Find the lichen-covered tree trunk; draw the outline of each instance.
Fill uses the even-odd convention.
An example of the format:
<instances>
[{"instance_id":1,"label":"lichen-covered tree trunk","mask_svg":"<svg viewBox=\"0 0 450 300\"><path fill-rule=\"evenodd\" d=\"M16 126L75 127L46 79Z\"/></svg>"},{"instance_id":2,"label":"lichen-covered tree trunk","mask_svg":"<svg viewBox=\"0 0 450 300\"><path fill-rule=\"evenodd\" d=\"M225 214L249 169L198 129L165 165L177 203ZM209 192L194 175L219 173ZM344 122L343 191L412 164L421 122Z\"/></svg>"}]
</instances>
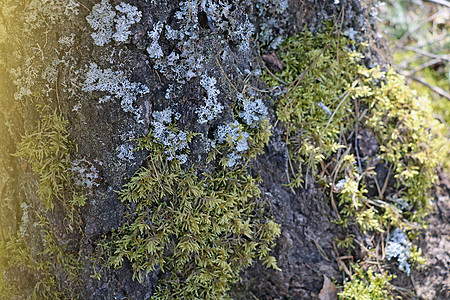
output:
<instances>
[{"instance_id":1,"label":"lichen-covered tree trunk","mask_svg":"<svg viewBox=\"0 0 450 300\"><path fill-rule=\"evenodd\" d=\"M408 214L427 206L419 200L398 219L408 225L385 224L388 209L381 204L411 188L393 182L396 163L377 156L381 145L378 132L362 122L373 100L362 89L349 96L360 85L375 92L382 82L364 82L361 70L328 68L321 74L343 74L338 88L313 100L298 111L320 110L320 116L311 118L327 120L314 134L337 128L328 138L339 145L329 152L323 143L302 161L301 150L313 137L302 122L283 119L279 103L290 109L297 106L289 96L293 89L307 89L307 82L326 87L327 75L313 73L329 60L345 66L347 52L362 51L365 57L347 63L367 69L380 66L386 71L387 59L375 30L374 7L355 0L330 1L326 0L201 0L101 0L1 0L0 5L1 88L0 217L0 293L7 299L27 298L134 299L222 299L338 299L336 285L353 273L350 265L369 254L367 247L386 247L389 228L418 229ZM361 177L375 168L377 173L363 184L382 182L379 188L372 186L355 201L361 201L343 222L344 201L338 202L338 181L343 184L351 178L338 172L345 155L357 156ZM276 55L290 46L283 42L295 34L305 31L323 35L305 55L306 65L290 63L301 58ZM449 279L437 282L419 274L415 284L420 297L427 298L426 289L440 289L432 296L439 300L449 296ZM381 225L357 226L358 211L366 217L375 210L381 217L369 215ZM408 276L397 270L402 287L409 288ZM444 263L433 262L428 265L436 275ZM434 219L430 225L446 227L449 221ZM443 192L438 203L448 204L448 196ZM339 243L355 240L347 249ZM440 262L450 260L442 250ZM338 100L325 98L336 93ZM392 198L380 195L380 189Z\"/></svg>"}]
</instances>

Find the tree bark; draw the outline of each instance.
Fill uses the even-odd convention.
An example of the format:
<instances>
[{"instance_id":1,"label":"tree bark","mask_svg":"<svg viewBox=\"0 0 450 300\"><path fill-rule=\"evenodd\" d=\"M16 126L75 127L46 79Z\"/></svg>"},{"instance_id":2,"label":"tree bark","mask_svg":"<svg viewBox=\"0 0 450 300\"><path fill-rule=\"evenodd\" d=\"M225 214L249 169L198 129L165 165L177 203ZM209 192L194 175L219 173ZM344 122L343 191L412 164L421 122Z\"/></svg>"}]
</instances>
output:
<instances>
[{"instance_id":1,"label":"tree bark","mask_svg":"<svg viewBox=\"0 0 450 300\"><path fill-rule=\"evenodd\" d=\"M44 228L37 225L38 213L48 219L48 225L55 233L55 242L66 253L76 253L82 267L75 283L66 273L51 268L59 290L74 289L73 294L83 299L150 299L163 275L160 269L148 273L140 283L133 279L131 264L126 259L120 269L108 268L104 261L96 259L100 242L123 223L127 209L121 202L117 194L139 168L145 164L149 154L147 150L130 151L137 146L136 139L149 133L152 127L152 113L174 106L180 115L178 126L180 130L198 133L205 137L211 136L217 127L233 119L232 100L244 89L252 89L255 98L261 98L267 106L272 135L262 154L249 163L249 172L255 177L261 177L261 199L266 202L266 209L281 226L281 234L272 253L282 271L267 269L257 262L241 273L241 281L230 292L235 299L333 299L319 297L326 277L341 281L342 277L333 240L344 231L332 221L336 218L327 194L308 177L304 188L295 190L288 187L288 151L283 134L286 126L277 121L273 107L274 98L260 77L269 62L261 57L272 54L278 46L277 41L306 29L315 32L324 27L322 21L330 20L341 26L341 31L351 28L358 32L357 39L370 41L364 57L368 67L386 63L385 49L375 33L375 21L370 15L370 8L355 0L315 0L257 1L229 0L213 9L209 0L204 9L199 1L126 1L141 12L140 20L131 24L124 40L111 36L102 47L91 34L96 30L87 17L95 11L94 6L110 4L117 18L122 15L116 7L121 1L62 0L5 2L3 14L10 13L19 23L3 15L8 40L2 40L2 91L0 125L2 136L1 164L2 179L0 221L4 236L7 232L20 232L32 257L37 257L47 247ZM68 211L58 200L53 210L47 211L36 193L40 178L33 172L31 164L11 154L16 152L24 134L34 130L40 117L35 105L39 103L47 103L68 121L67 130L73 145L69 159L96 170L96 176L87 192L86 205L76 209L74 223L67 220ZM219 103L224 107L212 122L198 123L198 111L208 96L201 83L202 75L216 79ZM205 164L208 153L206 139L196 138L191 144L187 166L198 169ZM108 81L121 81L118 87L99 87L88 91L87 83L92 64L104 72L99 77L105 79L107 70L114 74ZM27 267L7 272L7 278L15 277L27 297L31 292L40 275L26 275ZM186 34L191 30L190 38L170 39L168 26ZM435 299L444 299L448 294L450 286L447 281L440 285L442 292L435 295ZM437 287L424 279L418 283L421 297L428 298L422 289ZM117 34L119 23L115 21L110 30ZM353 227L352 233L361 239L363 234ZM149 90L140 92L133 84L144 86ZM448 215L435 225L445 226ZM158 24L164 25L163 33L157 33ZM185 11L181 18L177 17L183 6ZM135 91L133 95L124 94L127 89Z\"/></svg>"}]
</instances>

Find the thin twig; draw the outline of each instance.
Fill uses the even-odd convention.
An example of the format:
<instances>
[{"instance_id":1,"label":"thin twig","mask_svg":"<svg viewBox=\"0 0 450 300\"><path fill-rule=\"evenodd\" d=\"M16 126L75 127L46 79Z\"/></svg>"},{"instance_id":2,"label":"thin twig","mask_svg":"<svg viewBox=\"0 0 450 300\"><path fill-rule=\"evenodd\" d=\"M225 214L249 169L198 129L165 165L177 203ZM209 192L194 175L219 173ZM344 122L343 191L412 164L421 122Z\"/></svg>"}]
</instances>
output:
<instances>
[{"instance_id":1,"label":"thin twig","mask_svg":"<svg viewBox=\"0 0 450 300\"><path fill-rule=\"evenodd\" d=\"M307 72L308 72L317 61L324 52L330 45L330 43L328 43L322 50L320 53L308 67L307 69L296 78L296 80L291 83L288 88L288 92L286 96L287 98L293 90L295 90L302 81ZM295 85L291 90L291 88L294 83L295 83Z\"/></svg>"},{"instance_id":2,"label":"thin twig","mask_svg":"<svg viewBox=\"0 0 450 300\"><path fill-rule=\"evenodd\" d=\"M315 151L311 151L310 156L308 162L308 164L306 173L305 178L305 188L309 187L308 186L308 176L309 170L311 166L311 164L313 157L313 152ZM314 174L311 175L314 176Z\"/></svg>"},{"instance_id":3,"label":"thin twig","mask_svg":"<svg viewBox=\"0 0 450 300\"><path fill-rule=\"evenodd\" d=\"M381 189L376 175L375 173L374 180L378 193L379 197L382 198L381 194L382 195Z\"/></svg>"},{"instance_id":4,"label":"thin twig","mask_svg":"<svg viewBox=\"0 0 450 300\"><path fill-rule=\"evenodd\" d=\"M261 63L268 73L274 78L281 83L287 86L289 84L287 83L281 79L279 78L271 72L265 64L261 57L259 52L258 51L258 56L260 60Z\"/></svg>"},{"instance_id":5,"label":"thin twig","mask_svg":"<svg viewBox=\"0 0 450 300\"><path fill-rule=\"evenodd\" d=\"M448 34L445 32L443 32L443 33L439 35L434 37L435 38L431 38L428 40L423 40L423 41L416 44L417 47L420 48L431 45L437 42L440 42L448 38ZM450 9L447 9L448 12L450 12Z\"/></svg>"},{"instance_id":6,"label":"thin twig","mask_svg":"<svg viewBox=\"0 0 450 300\"><path fill-rule=\"evenodd\" d=\"M427 18L424 22L420 23L400 37L396 45L402 45L404 40L414 32L419 29L422 28L431 21L440 16L441 15L445 15L449 9L442 9L444 10L440 10L431 16Z\"/></svg>"},{"instance_id":7,"label":"thin twig","mask_svg":"<svg viewBox=\"0 0 450 300\"><path fill-rule=\"evenodd\" d=\"M344 19L344 14L345 16L344 9L344 5L342 2L342 6L340 14L342 13L341 20L338 32L337 47L336 56L337 54L337 63L339 66L339 56L340 40L342 27Z\"/></svg>"},{"instance_id":8,"label":"thin twig","mask_svg":"<svg viewBox=\"0 0 450 300\"><path fill-rule=\"evenodd\" d=\"M330 260L326 254L326 253L323 249L315 239L311 238L316 247L319 251L319 252L322 256L326 260L330 262Z\"/></svg>"},{"instance_id":9,"label":"thin twig","mask_svg":"<svg viewBox=\"0 0 450 300\"><path fill-rule=\"evenodd\" d=\"M379 195L382 200L383 198L383 196L387 188L387 186L389 179L391 171L392 166L391 164L388 170L388 174L386 176L385 181L382 188L381 193L380 195Z\"/></svg>"},{"instance_id":10,"label":"thin twig","mask_svg":"<svg viewBox=\"0 0 450 300\"><path fill-rule=\"evenodd\" d=\"M340 269L341 270L342 270L351 278L352 278L352 274L343 261L339 256L339 253L338 253L335 241L333 241L333 248L335 255L337 259L338 265Z\"/></svg>"},{"instance_id":11,"label":"thin twig","mask_svg":"<svg viewBox=\"0 0 450 300\"><path fill-rule=\"evenodd\" d=\"M185 30L186 32L187 28L187 27L191 19L192 10L191 8L191 4L190 0L188 0L188 19L186 23L184 31Z\"/></svg>"},{"instance_id":12,"label":"thin twig","mask_svg":"<svg viewBox=\"0 0 450 300\"><path fill-rule=\"evenodd\" d=\"M91 10L82 3L79 1L77 1L77 3L88 11L91 12Z\"/></svg>"},{"instance_id":13,"label":"thin twig","mask_svg":"<svg viewBox=\"0 0 450 300\"><path fill-rule=\"evenodd\" d=\"M352 85L350 89L350 90L348 90L343 94L340 96L343 97L343 98L336 108L333 113L330 117L327 124L324 129L324 133L326 131L336 113L339 109L340 107L348 97L350 95L350 91L356 86L357 82L356 80Z\"/></svg>"},{"instance_id":14,"label":"thin twig","mask_svg":"<svg viewBox=\"0 0 450 300\"><path fill-rule=\"evenodd\" d=\"M432 114L433 117L438 120L448 128L446 129L450 129L450 125L444 120L442 116L436 114Z\"/></svg>"},{"instance_id":15,"label":"thin twig","mask_svg":"<svg viewBox=\"0 0 450 300\"><path fill-rule=\"evenodd\" d=\"M437 86L434 86L429 83L423 78L416 76L407 76L409 75L404 73L406 72L400 72L400 74L406 76L411 79L424 85L430 89L434 92L447 99L448 100L450 100L450 94L441 88Z\"/></svg>"},{"instance_id":16,"label":"thin twig","mask_svg":"<svg viewBox=\"0 0 450 300\"><path fill-rule=\"evenodd\" d=\"M248 84L245 84L244 88L243 89L242 94L244 94L246 88L248 87L254 90L258 91L262 93L270 93L270 91L264 90L259 89L252 86Z\"/></svg>"},{"instance_id":17,"label":"thin twig","mask_svg":"<svg viewBox=\"0 0 450 300\"><path fill-rule=\"evenodd\" d=\"M232 83L223 69L217 57L216 58L215 57L216 61L225 77L226 77L227 80L236 92L238 95L239 93L235 85Z\"/></svg>"},{"instance_id":18,"label":"thin twig","mask_svg":"<svg viewBox=\"0 0 450 300\"><path fill-rule=\"evenodd\" d=\"M407 51L412 51L417 53L431 58L444 60L450 62L450 57L447 55L440 55L428 52L419 48L408 46L402 46L404 47L399 47L399 49Z\"/></svg>"},{"instance_id":19,"label":"thin twig","mask_svg":"<svg viewBox=\"0 0 450 300\"><path fill-rule=\"evenodd\" d=\"M165 190L162 184L160 179L159 174L153 160L153 158L150 154L150 159L156 175L157 177L158 182L160 186L163 191Z\"/></svg>"},{"instance_id":20,"label":"thin twig","mask_svg":"<svg viewBox=\"0 0 450 300\"><path fill-rule=\"evenodd\" d=\"M362 174L362 168L361 163L358 146L358 137L359 127L358 108L357 99L355 99L355 111L356 117L355 136L355 150L357 157L359 174Z\"/></svg>"},{"instance_id":21,"label":"thin twig","mask_svg":"<svg viewBox=\"0 0 450 300\"><path fill-rule=\"evenodd\" d=\"M409 71L408 72L409 76L408 74L407 77L413 76L417 72L434 65L439 63L442 62L442 59L436 58L431 60L430 60L415 68Z\"/></svg>"},{"instance_id":22,"label":"thin twig","mask_svg":"<svg viewBox=\"0 0 450 300\"><path fill-rule=\"evenodd\" d=\"M425 0L425 1L434 3L445 6L450 8L450 2L445 0Z\"/></svg>"},{"instance_id":23,"label":"thin twig","mask_svg":"<svg viewBox=\"0 0 450 300\"><path fill-rule=\"evenodd\" d=\"M295 90L302 81L307 72L308 72L317 61L324 52L330 45L330 43L328 43L322 50L321 52L308 67L305 71L300 74L289 86L287 89L288 89L288 91L285 97L288 98L292 91L293 92ZM289 101L289 105L286 105L283 110L284 113L287 107L288 108L290 109L292 107L293 99L290 99ZM295 87L291 88L294 83L295 83Z\"/></svg>"}]
</instances>

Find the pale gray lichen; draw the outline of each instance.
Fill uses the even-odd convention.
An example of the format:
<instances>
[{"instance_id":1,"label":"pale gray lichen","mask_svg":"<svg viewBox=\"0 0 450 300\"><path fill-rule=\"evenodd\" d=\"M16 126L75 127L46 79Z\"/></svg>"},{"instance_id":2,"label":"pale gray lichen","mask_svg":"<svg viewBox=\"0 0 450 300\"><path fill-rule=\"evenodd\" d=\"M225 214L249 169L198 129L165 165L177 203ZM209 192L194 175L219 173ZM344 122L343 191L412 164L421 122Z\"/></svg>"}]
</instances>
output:
<instances>
[{"instance_id":1,"label":"pale gray lichen","mask_svg":"<svg viewBox=\"0 0 450 300\"><path fill-rule=\"evenodd\" d=\"M131 33L130 28L133 25L141 21L142 13L135 7L123 2L115 7L117 11L121 13L115 20L115 24L116 24L115 28L116 32L113 34L112 38L118 42L123 42L127 41Z\"/></svg>"},{"instance_id":2,"label":"pale gray lichen","mask_svg":"<svg viewBox=\"0 0 450 300\"><path fill-rule=\"evenodd\" d=\"M337 192L339 192L344 189L344 188L347 183L347 176L346 178L339 180L334 186L334 190Z\"/></svg>"},{"instance_id":3,"label":"pale gray lichen","mask_svg":"<svg viewBox=\"0 0 450 300\"><path fill-rule=\"evenodd\" d=\"M34 67L33 57L27 57L24 62L24 66L29 66L25 68L19 67L10 69L10 73L13 78L13 84L17 87L13 97L17 100L21 100L23 97L32 95L32 89L39 75L39 70Z\"/></svg>"},{"instance_id":4,"label":"pale gray lichen","mask_svg":"<svg viewBox=\"0 0 450 300\"><path fill-rule=\"evenodd\" d=\"M50 64L46 65L45 69L42 71L41 78L42 79L52 84L53 84L57 81L58 75L58 65L63 62L57 58L54 58Z\"/></svg>"},{"instance_id":5,"label":"pale gray lichen","mask_svg":"<svg viewBox=\"0 0 450 300\"><path fill-rule=\"evenodd\" d=\"M173 94L174 90L174 86L173 84L169 84L168 88L166 90L165 98L166 100L170 100Z\"/></svg>"},{"instance_id":6,"label":"pale gray lichen","mask_svg":"<svg viewBox=\"0 0 450 300\"><path fill-rule=\"evenodd\" d=\"M179 160L180 164L184 164L187 160L188 157L186 153L184 153L188 148L188 134L185 132L179 130L172 126L170 126L173 120L179 120L180 114L174 112L171 108L167 108L161 111L155 111L152 115L154 119L151 123L153 127L153 134L154 142L158 143L164 146L168 161L175 159Z\"/></svg>"},{"instance_id":7,"label":"pale gray lichen","mask_svg":"<svg viewBox=\"0 0 450 300\"><path fill-rule=\"evenodd\" d=\"M215 86L217 82L215 78L207 76L208 75L203 75L200 82L201 86L205 89L207 93L207 97L203 99L206 104L200 107L195 111L199 117L198 122L201 124L214 120L223 110L223 106L218 100L218 96L221 92Z\"/></svg>"},{"instance_id":8,"label":"pale gray lichen","mask_svg":"<svg viewBox=\"0 0 450 300\"><path fill-rule=\"evenodd\" d=\"M282 0L278 1L277 13L281 14L285 12L289 6L289 1L287 0Z\"/></svg>"},{"instance_id":9,"label":"pale gray lichen","mask_svg":"<svg viewBox=\"0 0 450 300\"><path fill-rule=\"evenodd\" d=\"M130 27L140 21L142 16L141 12L135 7L125 3L115 6L116 11L114 11L108 0L102 0L102 2L93 6L92 11L86 18L87 21L91 27L95 32L91 34L95 44L99 46L103 46L109 43L112 39L118 42L126 42L131 34Z\"/></svg>"},{"instance_id":10,"label":"pale gray lichen","mask_svg":"<svg viewBox=\"0 0 450 300\"><path fill-rule=\"evenodd\" d=\"M124 143L126 144L121 144L120 146L116 147L116 152L118 152L118 155L119 159L126 161L133 161L135 158L134 153L134 149L133 145L129 143Z\"/></svg>"},{"instance_id":11,"label":"pale gray lichen","mask_svg":"<svg viewBox=\"0 0 450 300\"><path fill-rule=\"evenodd\" d=\"M65 36L61 36L58 41L58 43L69 48L73 46L75 42L75 35L76 34L72 33L69 35Z\"/></svg>"},{"instance_id":12,"label":"pale gray lichen","mask_svg":"<svg viewBox=\"0 0 450 300\"><path fill-rule=\"evenodd\" d=\"M26 202L22 202L20 206L22 210L21 224L19 229L20 235L22 238L29 235L28 232L27 227L28 225L30 220L29 215L29 206Z\"/></svg>"},{"instance_id":13,"label":"pale gray lichen","mask_svg":"<svg viewBox=\"0 0 450 300\"><path fill-rule=\"evenodd\" d=\"M177 30L172 29L169 25L165 25L166 38L169 40L176 40L182 36L182 32Z\"/></svg>"},{"instance_id":14,"label":"pale gray lichen","mask_svg":"<svg viewBox=\"0 0 450 300\"><path fill-rule=\"evenodd\" d=\"M108 0L102 0L102 2L93 6L92 11L86 18L87 21L91 27L95 32L91 34L95 44L99 46L102 46L109 43L112 37L113 33L114 18L116 15Z\"/></svg>"},{"instance_id":15,"label":"pale gray lichen","mask_svg":"<svg viewBox=\"0 0 450 300\"><path fill-rule=\"evenodd\" d=\"M243 111L239 112L239 117L243 119L247 125L252 127L256 127L259 123L262 120L266 117L268 112L266 107L261 99L251 99L245 98L242 94L238 94L238 98L241 102L243 106Z\"/></svg>"},{"instance_id":16,"label":"pale gray lichen","mask_svg":"<svg viewBox=\"0 0 450 300\"><path fill-rule=\"evenodd\" d=\"M289 25L289 12L287 8L289 7L289 0L276 0L272 1L260 0L256 0L255 5L260 19L265 21L260 23L259 28L258 39L261 44L275 50L280 46L284 39L285 34L285 30Z\"/></svg>"},{"instance_id":17,"label":"pale gray lichen","mask_svg":"<svg viewBox=\"0 0 450 300\"><path fill-rule=\"evenodd\" d=\"M74 183L77 186L91 190L95 187L98 187L102 178L101 177L99 172L94 164L85 159L79 159L72 162L72 166L70 169L72 172ZM97 163L101 166L101 161Z\"/></svg>"},{"instance_id":18,"label":"pale gray lichen","mask_svg":"<svg viewBox=\"0 0 450 300\"><path fill-rule=\"evenodd\" d=\"M85 76L85 80L81 89L85 92L93 92L98 91L103 92L107 92L111 95L121 100L121 106L124 111L133 113L135 115L138 122L143 122L141 118L141 109L134 107L137 97L149 93L148 87L140 83L133 83L127 80L123 71L114 71L110 69L100 69L95 63L91 63ZM100 98L100 102L102 103L109 99L104 97Z\"/></svg>"},{"instance_id":19,"label":"pale gray lichen","mask_svg":"<svg viewBox=\"0 0 450 300\"><path fill-rule=\"evenodd\" d=\"M322 103L324 102L319 102L317 103L319 107L323 109L328 115L332 115L332 113L330 109L324 104Z\"/></svg>"},{"instance_id":20,"label":"pale gray lichen","mask_svg":"<svg viewBox=\"0 0 450 300\"><path fill-rule=\"evenodd\" d=\"M358 31L356 31L351 27L349 28L343 32L343 34L352 40L355 40L355 38L358 33Z\"/></svg>"},{"instance_id":21,"label":"pale gray lichen","mask_svg":"<svg viewBox=\"0 0 450 300\"><path fill-rule=\"evenodd\" d=\"M220 1L218 2L210 0L202 0L201 5L202 10L206 13L208 21L209 26L211 30L215 31L215 27L223 30L230 25L226 20L232 19L230 12L232 8L232 4L229 4L224 1Z\"/></svg>"},{"instance_id":22,"label":"pale gray lichen","mask_svg":"<svg viewBox=\"0 0 450 300\"><path fill-rule=\"evenodd\" d=\"M232 167L242 159L242 155L245 151L249 149L247 139L249 138L249 134L243 130L242 126L236 121L232 123L221 125L216 129L215 135L216 141L220 144L227 143L230 151L227 156L226 167Z\"/></svg>"},{"instance_id":23,"label":"pale gray lichen","mask_svg":"<svg viewBox=\"0 0 450 300\"><path fill-rule=\"evenodd\" d=\"M240 43L239 44L239 50L243 52L246 52L250 50L250 42L251 38L254 33L255 29L253 24L247 18L245 22L239 26L237 30L233 33L236 36Z\"/></svg>"},{"instance_id":24,"label":"pale gray lichen","mask_svg":"<svg viewBox=\"0 0 450 300\"><path fill-rule=\"evenodd\" d=\"M389 260L396 258L399 264L399 269L406 273L409 277L410 273L411 264L407 261L410 257L411 242L408 239L407 235L400 229L396 228L390 235L387 242L386 251L386 258Z\"/></svg>"},{"instance_id":25,"label":"pale gray lichen","mask_svg":"<svg viewBox=\"0 0 450 300\"><path fill-rule=\"evenodd\" d=\"M150 45L147 48L147 54L148 52L150 58L157 59L161 59L164 55L162 49L158 42L163 28L163 24L162 22L158 22L154 27L152 31L148 33L149 37L150 37L151 41Z\"/></svg>"},{"instance_id":26,"label":"pale gray lichen","mask_svg":"<svg viewBox=\"0 0 450 300\"><path fill-rule=\"evenodd\" d=\"M150 41L147 51L153 60L153 66L159 73L164 75L167 79L178 83L183 84L195 77L199 77L204 75L204 69L205 56L199 55L199 44L200 38L199 34L202 30L198 18L198 13L203 12L206 14L208 25L211 30L216 33L230 33L230 39L236 42L243 51L248 51L251 37L254 31L254 26L249 22L247 17L245 22L238 22L234 20L231 11L233 7L226 1L199 0L179 1L179 8L175 13L170 25L164 24L160 21L155 24L153 30L149 33ZM164 37L169 40L176 41L175 50L168 55L165 56L158 42L163 32L162 28L164 28Z\"/></svg>"}]
</instances>

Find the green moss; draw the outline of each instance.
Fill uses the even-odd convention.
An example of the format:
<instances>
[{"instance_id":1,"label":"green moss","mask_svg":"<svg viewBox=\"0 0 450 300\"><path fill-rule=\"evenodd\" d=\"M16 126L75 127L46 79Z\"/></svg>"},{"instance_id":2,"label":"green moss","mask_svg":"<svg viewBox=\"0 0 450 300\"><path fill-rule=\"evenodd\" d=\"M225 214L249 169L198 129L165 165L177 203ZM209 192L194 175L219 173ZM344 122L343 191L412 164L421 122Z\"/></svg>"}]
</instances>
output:
<instances>
[{"instance_id":1,"label":"green moss","mask_svg":"<svg viewBox=\"0 0 450 300\"><path fill-rule=\"evenodd\" d=\"M429 190L436 177L436 168L448 142L439 134L438 125L433 119L426 100L419 98L391 68L388 72L382 72L378 69L369 70L360 64L361 54L348 50L356 47L348 40L327 32L319 33L315 36L307 32L288 39L281 47L280 59L286 64L284 70L275 76L266 76L266 81L273 86L283 81L287 83L284 96L277 103L277 117L286 125L286 139L290 155L292 177L291 186L297 187L302 184L304 174L313 175L316 181L330 188L333 203L335 194L339 201L336 206L341 216L340 222L345 225L352 220L358 224L363 231L384 231L389 225L404 226L411 221L419 221L426 215L429 205ZM381 188L376 198L369 197L366 182L375 175L373 169L362 163L367 162L356 150L355 144L360 128L369 128L376 137L380 150L377 154L385 165L392 170L391 176L395 179L395 193L388 196L405 201L410 208L397 209L393 202L387 200Z\"/></svg>"},{"instance_id":2,"label":"green moss","mask_svg":"<svg viewBox=\"0 0 450 300\"><path fill-rule=\"evenodd\" d=\"M354 70L358 67L357 62L362 55L347 51L346 47L350 42L342 37L339 42L335 36L327 33L320 33L315 37L309 32L304 32L296 36L286 40L281 47L283 51L279 53L279 57L285 64L285 69L276 76L288 84L285 95L276 104L277 118L286 125L286 138L292 163L291 171L293 176L292 187L299 187L303 182L303 174L318 176L316 168L340 148L339 137L346 128L352 113L350 93L352 82L357 79ZM265 76L266 82L271 86L279 85L278 80L270 76Z\"/></svg>"},{"instance_id":3,"label":"green moss","mask_svg":"<svg viewBox=\"0 0 450 300\"><path fill-rule=\"evenodd\" d=\"M14 155L25 159L31 166L32 171L40 177L37 186L37 194L42 203L33 203L34 209L27 218L35 221L38 226L41 239L38 244L27 245L26 239L17 234L2 232L0 239L0 250L3 260L0 265L0 290L7 295L25 297L30 296L34 299L49 299L74 298L75 294L72 288L76 286L81 265L76 254L69 254L56 238L55 229L50 223L47 215L38 212L53 210L55 205L55 201L60 201L63 205L69 223L75 226L76 208L84 204L86 197L82 190L74 185L71 177L70 166L70 153L72 146L69 140L66 127L68 122L55 110L46 104L40 104L36 107L40 117L35 130L25 133L17 147L17 151ZM17 277L24 272L29 275L28 281L16 285Z\"/></svg>"},{"instance_id":4,"label":"green moss","mask_svg":"<svg viewBox=\"0 0 450 300\"><path fill-rule=\"evenodd\" d=\"M340 217L335 221L346 227L354 222L360 230L376 239L384 239L383 232L396 227L412 230L419 228L430 207L430 190L436 179L436 170L449 155L449 142L443 135L446 129L433 118L429 102L419 96L405 84L404 79L389 67L383 73L380 68L368 69L359 61L362 55L352 50L362 47L332 32L321 32L316 35L306 32L285 40L278 57L285 63L284 70L274 76L265 75L266 82L272 86L280 86L284 92L276 104L277 118L286 125L285 138L289 150L291 179L289 186L296 188L301 187L308 175L312 176L315 182L323 185L330 195L331 204ZM357 267L354 272L352 280L346 283L339 299L392 299L388 291L388 282L392 277L374 273L370 268L366 271ZM358 148L359 136L362 129L370 132L380 149L368 157L363 157ZM379 163L389 170L385 182L378 183L374 167ZM354 248L352 235L337 240L339 247ZM413 249L414 255L420 258L411 261L421 261L419 249ZM366 184L375 182L376 188L372 187L371 194ZM389 180L393 180L393 186L386 188ZM378 256L377 261L383 257Z\"/></svg>"},{"instance_id":5,"label":"green moss","mask_svg":"<svg viewBox=\"0 0 450 300\"><path fill-rule=\"evenodd\" d=\"M86 197L76 189L72 181L70 171L70 155L71 144L69 141L66 127L67 121L58 112L47 105L38 105L38 111L40 115L40 119L35 129L25 134L18 145L18 149L15 155L26 159L31 165L33 172L39 176L39 182L37 190L37 194L44 204L47 210L52 210L54 207L54 201L61 200L68 211L72 215L74 208L85 204Z\"/></svg>"},{"instance_id":6,"label":"green moss","mask_svg":"<svg viewBox=\"0 0 450 300\"><path fill-rule=\"evenodd\" d=\"M354 265L354 272L351 280L344 283L344 290L338 294L340 300L381 300L394 299L390 292L391 286L390 288L389 282L395 277L392 275L386 275L374 272L370 266L366 271L361 267Z\"/></svg>"},{"instance_id":7,"label":"green moss","mask_svg":"<svg viewBox=\"0 0 450 300\"><path fill-rule=\"evenodd\" d=\"M155 143L151 133L140 141L140 146L145 148L150 152L147 165L138 170L120 193L123 204L133 207L124 225L114 232L110 242L103 244L104 249L110 256L109 263L116 267L121 267L124 259L128 259L132 264L135 278L140 281L144 273L160 268L164 273L160 279L159 288L154 295L154 299L216 299L225 298L232 283L236 282L242 269L252 264L254 259L259 259L268 267L277 268L275 260L269 253L275 239L280 233L280 226L271 220L264 217L262 204L258 202L260 192L256 180L249 175L245 167L226 168L220 163L214 172L197 175L193 170L183 170L177 160L167 161L164 147ZM253 157L258 151L256 145L266 140L265 135L261 133L253 135L250 149L246 156Z\"/></svg>"},{"instance_id":8,"label":"green moss","mask_svg":"<svg viewBox=\"0 0 450 300\"><path fill-rule=\"evenodd\" d=\"M23 238L10 232L2 231L0 239L0 295L2 295L2 299L28 298L35 299L77 299L76 295L74 291L71 287L75 286L77 282L81 266L75 254L69 254L57 243L56 238L49 225L44 219L39 226L43 227L44 236L43 238L45 251L35 253L27 244ZM62 277L66 283L70 282L70 287L61 285ZM59 279L54 275L59 274Z\"/></svg>"}]
</instances>

